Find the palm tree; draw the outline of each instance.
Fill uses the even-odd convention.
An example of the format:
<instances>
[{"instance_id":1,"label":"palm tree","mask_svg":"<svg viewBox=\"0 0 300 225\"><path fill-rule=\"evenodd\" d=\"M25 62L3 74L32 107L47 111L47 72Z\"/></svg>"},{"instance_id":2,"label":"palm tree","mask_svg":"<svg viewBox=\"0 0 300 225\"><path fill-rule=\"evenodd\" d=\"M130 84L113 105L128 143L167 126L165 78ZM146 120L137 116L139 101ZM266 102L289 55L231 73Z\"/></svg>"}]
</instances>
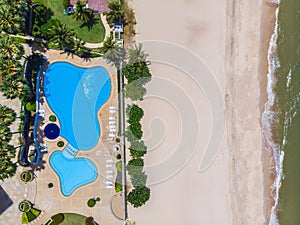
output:
<instances>
[{"instance_id":1,"label":"palm tree","mask_svg":"<svg viewBox=\"0 0 300 225\"><path fill-rule=\"evenodd\" d=\"M22 18L11 5L7 4L1 4L0 9L0 31L5 31L9 33L15 33L21 28L20 23L22 19Z\"/></svg>"},{"instance_id":2,"label":"palm tree","mask_svg":"<svg viewBox=\"0 0 300 225\"><path fill-rule=\"evenodd\" d=\"M83 54L86 49L85 44L87 43L85 42L81 39L77 37L74 40L73 46L72 50L73 49L75 53L76 54L80 56Z\"/></svg>"},{"instance_id":3,"label":"palm tree","mask_svg":"<svg viewBox=\"0 0 300 225\"><path fill-rule=\"evenodd\" d=\"M7 160L3 159L5 160L0 159L0 180L2 180L2 181L6 179L15 175L17 167L16 163L14 163L10 160Z\"/></svg>"},{"instance_id":4,"label":"palm tree","mask_svg":"<svg viewBox=\"0 0 300 225\"><path fill-rule=\"evenodd\" d=\"M103 44L103 47L100 48L100 51L103 55L103 57L115 63L119 61L119 60L124 54L124 50L119 47L111 35Z\"/></svg>"},{"instance_id":5,"label":"palm tree","mask_svg":"<svg viewBox=\"0 0 300 225\"><path fill-rule=\"evenodd\" d=\"M20 100L24 100L27 98L29 98L30 92L30 90L27 85L25 80L21 79L5 79L4 81L0 83L0 90L6 98L11 99L19 98Z\"/></svg>"},{"instance_id":6,"label":"palm tree","mask_svg":"<svg viewBox=\"0 0 300 225\"><path fill-rule=\"evenodd\" d=\"M21 77L22 77L23 73L23 68L19 61L12 59L8 59L6 60L1 60L0 62L0 66L1 70L0 71L0 76L2 77L2 81L3 80L7 79L7 77L11 77L11 79L17 79Z\"/></svg>"},{"instance_id":7,"label":"palm tree","mask_svg":"<svg viewBox=\"0 0 300 225\"><path fill-rule=\"evenodd\" d=\"M18 60L21 59L21 58L24 53L24 49L22 45L18 42L14 41L13 38L6 34L2 34L0 37L0 50L1 48L0 57L2 59L14 59Z\"/></svg>"},{"instance_id":8,"label":"palm tree","mask_svg":"<svg viewBox=\"0 0 300 225\"><path fill-rule=\"evenodd\" d=\"M122 6L119 0L114 0L116 1L108 2L107 4L109 9L110 10L103 13L105 15L108 22L111 25L117 22L123 22L125 14L122 8Z\"/></svg>"},{"instance_id":9,"label":"palm tree","mask_svg":"<svg viewBox=\"0 0 300 225\"><path fill-rule=\"evenodd\" d=\"M86 7L87 1L83 1L77 0L76 4L75 4L73 17L77 20L81 20L86 23L88 22L90 18L90 14L92 14L93 13L91 9L87 8Z\"/></svg>"},{"instance_id":10,"label":"palm tree","mask_svg":"<svg viewBox=\"0 0 300 225\"><path fill-rule=\"evenodd\" d=\"M0 124L0 143L7 143L11 140L12 136L10 128L4 124Z\"/></svg>"},{"instance_id":11,"label":"palm tree","mask_svg":"<svg viewBox=\"0 0 300 225\"><path fill-rule=\"evenodd\" d=\"M73 29L68 29L68 27L66 25L59 22L56 22L50 29L50 33L52 36L51 41L55 42L54 43L59 45L59 47L64 48L69 48L74 41L75 33Z\"/></svg>"},{"instance_id":12,"label":"palm tree","mask_svg":"<svg viewBox=\"0 0 300 225\"><path fill-rule=\"evenodd\" d=\"M146 60L149 55L143 51L142 47L144 46L140 43L138 45L136 44L130 47L127 52L128 52L129 58L129 63L132 64L143 62L146 62Z\"/></svg>"},{"instance_id":13,"label":"palm tree","mask_svg":"<svg viewBox=\"0 0 300 225\"><path fill-rule=\"evenodd\" d=\"M1 142L0 149L0 159L5 160L9 160L15 157L16 155L16 149L15 147L11 145L6 142L2 143Z\"/></svg>"},{"instance_id":14,"label":"palm tree","mask_svg":"<svg viewBox=\"0 0 300 225\"><path fill-rule=\"evenodd\" d=\"M12 109L6 106L4 106L0 104L0 115L1 123L2 123L7 126L11 125L16 119L16 112Z\"/></svg>"}]
</instances>

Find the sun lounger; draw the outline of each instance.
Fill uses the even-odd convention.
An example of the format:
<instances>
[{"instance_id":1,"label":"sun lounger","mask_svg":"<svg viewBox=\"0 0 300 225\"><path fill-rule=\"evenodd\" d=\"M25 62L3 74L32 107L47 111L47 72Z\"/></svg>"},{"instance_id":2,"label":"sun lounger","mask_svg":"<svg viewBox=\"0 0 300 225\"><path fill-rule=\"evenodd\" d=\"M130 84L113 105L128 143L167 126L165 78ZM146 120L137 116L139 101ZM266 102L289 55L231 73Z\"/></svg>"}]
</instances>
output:
<instances>
[{"instance_id":1,"label":"sun lounger","mask_svg":"<svg viewBox=\"0 0 300 225\"><path fill-rule=\"evenodd\" d=\"M109 125L115 125L116 123L116 121L109 121Z\"/></svg>"},{"instance_id":2,"label":"sun lounger","mask_svg":"<svg viewBox=\"0 0 300 225\"><path fill-rule=\"evenodd\" d=\"M113 174L113 171L111 170L107 170L106 173L109 174Z\"/></svg>"},{"instance_id":3,"label":"sun lounger","mask_svg":"<svg viewBox=\"0 0 300 225\"><path fill-rule=\"evenodd\" d=\"M111 129L115 129L116 127L116 125L109 125L110 130Z\"/></svg>"},{"instance_id":4,"label":"sun lounger","mask_svg":"<svg viewBox=\"0 0 300 225\"><path fill-rule=\"evenodd\" d=\"M113 114L116 113L116 110L109 110L109 113Z\"/></svg>"},{"instance_id":5,"label":"sun lounger","mask_svg":"<svg viewBox=\"0 0 300 225\"><path fill-rule=\"evenodd\" d=\"M108 159L107 158L106 163L112 163L114 161L112 159Z\"/></svg>"},{"instance_id":6,"label":"sun lounger","mask_svg":"<svg viewBox=\"0 0 300 225\"><path fill-rule=\"evenodd\" d=\"M115 137L116 135L112 133L111 134L110 132L109 137Z\"/></svg>"},{"instance_id":7,"label":"sun lounger","mask_svg":"<svg viewBox=\"0 0 300 225\"><path fill-rule=\"evenodd\" d=\"M116 120L116 117L109 117L109 120L112 121Z\"/></svg>"},{"instance_id":8,"label":"sun lounger","mask_svg":"<svg viewBox=\"0 0 300 225\"><path fill-rule=\"evenodd\" d=\"M113 175L107 175L106 178L108 180L112 180L113 179Z\"/></svg>"},{"instance_id":9,"label":"sun lounger","mask_svg":"<svg viewBox=\"0 0 300 225\"><path fill-rule=\"evenodd\" d=\"M112 189L113 187L112 183L111 185L106 185L107 190L108 189Z\"/></svg>"},{"instance_id":10,"label":"sun lounger","mask_svg":"<svg viewBox=\"0 0 300 225\"><path fill-rule=\"evenodd\" d=\"M116 106L110 106L109 109L114 110L116 110Z\"/></svg>"},{"instance_id":11,"label":"sun lounger","mask_svg":"<svg viewBox=\"0 0 300 225\"><path fill-rule=\"evenodd\" d=\"M112 164L106 164L106 168L111 168L112 166Z\"/></svg>"},{"instance_id":12,"label":"sun lounger","mask_svg":"<svg viewBox=\"0 0 300 225\"><path fill-rule=\"evenodd\" d=\"M116 131L116 129L110 129L111 134L112 133L115 133Z\"/></svg>"}]
</instances>

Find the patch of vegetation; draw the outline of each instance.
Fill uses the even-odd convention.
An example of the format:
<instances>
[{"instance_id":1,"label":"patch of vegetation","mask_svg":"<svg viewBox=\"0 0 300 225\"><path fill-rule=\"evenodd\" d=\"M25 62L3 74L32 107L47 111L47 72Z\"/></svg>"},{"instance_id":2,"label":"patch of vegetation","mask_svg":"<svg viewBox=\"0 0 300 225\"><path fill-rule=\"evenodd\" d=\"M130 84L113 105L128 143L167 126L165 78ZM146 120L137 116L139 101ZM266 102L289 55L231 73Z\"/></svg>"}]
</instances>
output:
<instances>
[{"instance_id":1,"label":"patch of vegetation","mask_svg":"<svg viewBox=\"0 0 300 225\"><path fill-rule=\"evenodd\" d=\"M115 165L118 172L122 172L122 161L118 161Z\"/></svg>"},{"instance_id":2,"label":"patch of vegetation","mask_svg":"<svg viewBox=\"0 0 300 225\"><path fill-rule=\"evenodd\" d=\"M116 193L121 192L123 190L122 183L122 173L119 171L117 171L117 174L115 184L115 189Z\"/></svg>"},{"instance_id":3,"label":"patch of vegetation","mask_svg":"<svg viewBox=\"0 0 300 225\"><path fill-rule=\"evenodd\" d=\"M64 146L64 142L62 141L58 141L57 146L59 147L63 147Z\"/></svg>"},{"instance_id":4,"label":"patch of vegetation","mask_svg":"<svg viewBox=\"0 0 300 225\"><path fill-rule=\"evenodd\" d=\"M94 207L96 203L96 200L92 198L88 200L87 205L90 207Z\"/></svg>"},{"instance_id":5,"label":"patch of vegetation","mask_svg":"<svg viewBox=\"0 0 300 225\"><path fill-rule=\"evenodd\" d=\"M63 10L66 9L67 1L55 0L48 1L46 0L34 0L33 3L39 3L43 4L43 7L51 10L53 14L48 20L44 21L44 25L48 23L50 19L57 20L63 24L67 25L67 29L74 30L76 36L84 41L92 43L99 43L103 41L105 34L105 29L102 23L100 16L97 14L92 14L90 9L85 13L88 17L88 21L80 20L76 19L76 11L74 16L64 14ZM43 24L39 26L41 29L40 33L41 35L46 28L42 29ZM39 14L36 14L35 18L38 17ZM75 7L78 9L83 7Z\"/></svg>"},{"instance_id":6,"label":"patch of vegetation","mask_svg":"<svg viewBox=\"0 0 300 225\"><path fill-rule=\"evenodd\" d=\"M32 172L28 171L25 171L20 174L20 178L22 181L27 183L28 182L32 181L33 177L33 176Z\"/></svg>"},{"instance_id":7,"label":"patch of vegetation","mask_svg":"<svg viewBox=\"0 0 300 225\"><path fill-rule=\"evenodd\" d=\"M61 224L64 220L64 215L63 213L59 213L51 217L52 219L52 223L51 221L50 225L57 225Z\"/></svg>"},{"instance_id":8,"label":"patch of vegetation","mask_svg":"<svg viewBox=\"0 0 300 225\"><path fill-rule=\"evenodd\" d=\"M57 120L56 116L54 115L50 115L49 117L49 121L54 122L58 121Z\"/></svg>"},{"instance_id":9,"label":"patch of vegetation","mask_svg":"<svg viewBox=\"0 0 300 225\"><path fill-rule=\"evenodd\" d=\"M28 201L24 200L25 201L20 202L18 206L19 210L22 212L27 212L31 209L31 205Z\"/></svg>"},{"instance_id":10,"label":"patch of vegetation","mask_svg":"<svg viewBox=\"0 0 300 225\"><path fill-rule=\"evenodd\" d=\"M27 102L25 106L28 111L35 111L36 109L36 103L34 102Z\"/></svg>"},{"instance_id":11,"label":"patch of vegetation","mask_svg":"<svg viewBox=\"0 0 300 225\"><path fill-rule=\"evenodd\" d=\"M134 189L128 194L127 198L128 202L136 208L140 207L146 203L150 198L150 189L148 187L144 186L143 187L139 187Z\"/></svg>"},{"instance_id":12,"label":"patch of vegetation","mask_svg":"<svg viewBox=\"0 0 300 225\"><path fill-rule=\"evenodd\" d=\"M121 154L117 154L116 159L120 160L121 158Z\"/></svg>"}]
</instances>

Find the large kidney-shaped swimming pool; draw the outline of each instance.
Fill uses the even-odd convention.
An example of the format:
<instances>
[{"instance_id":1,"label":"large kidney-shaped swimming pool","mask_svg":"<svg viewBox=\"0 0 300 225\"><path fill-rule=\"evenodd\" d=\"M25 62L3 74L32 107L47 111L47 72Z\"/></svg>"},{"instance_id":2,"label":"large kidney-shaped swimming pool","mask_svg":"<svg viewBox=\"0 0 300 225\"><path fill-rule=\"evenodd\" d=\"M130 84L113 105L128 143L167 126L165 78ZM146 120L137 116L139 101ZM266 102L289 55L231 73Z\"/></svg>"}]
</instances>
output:
<instances>
[{"instance_id":1,"label":"large kidney-shaped swimming pool","mask_svg":"<svg viewBox=\"0 0 300 225\"><path fill-rule=\"evenodd\" d=\"M93 162L87 159L81 158L75 158L78 150L88 150L94 147L98 142L100 135L100 129L99 122L97 118L97 113L101 106L106 102L110 95L111 91L111 81L108 73L103 67L83 68L78 67L66 62L57 62L50 65L47 69L44 78L44 93L49 106L58 118L60 125L60 136L66 139L69 143L62 152L56 151L50 156L50 165L59 176L62 193L66 196L71 195L77 188L95 180L97 176L97 169ZM77 171L80 167L80 172Z\"/></svg>"}]
</instances>

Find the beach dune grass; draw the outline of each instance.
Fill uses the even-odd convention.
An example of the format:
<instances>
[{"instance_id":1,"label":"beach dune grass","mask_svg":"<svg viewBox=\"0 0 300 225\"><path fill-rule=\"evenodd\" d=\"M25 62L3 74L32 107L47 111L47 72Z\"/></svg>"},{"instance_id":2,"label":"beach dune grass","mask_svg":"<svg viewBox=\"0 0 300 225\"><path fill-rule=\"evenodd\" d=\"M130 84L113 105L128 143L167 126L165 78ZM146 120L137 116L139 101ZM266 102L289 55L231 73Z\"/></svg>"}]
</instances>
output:
<instances>
[{"instance_id":1,"label":"beach dune grass","mask_svg":"<svg viewBox=\"0 0 300 225\"><path fill-rule=\"evenodd\" d=\"M82 26L83 22L78 20L78 21L70 15L64 15L63 10L63 1L61 0L35 0L32 2L36 3L40 3L47 7L51 8L54 14L51 19L57 19L68 27L74 30L77 36L86 42L91 43L99 43L103 41L105 36L105 29L101 20L100 15L96 14L95 15L95 22L90 30L87 26Z\"/></svg>"}]
</instances>

